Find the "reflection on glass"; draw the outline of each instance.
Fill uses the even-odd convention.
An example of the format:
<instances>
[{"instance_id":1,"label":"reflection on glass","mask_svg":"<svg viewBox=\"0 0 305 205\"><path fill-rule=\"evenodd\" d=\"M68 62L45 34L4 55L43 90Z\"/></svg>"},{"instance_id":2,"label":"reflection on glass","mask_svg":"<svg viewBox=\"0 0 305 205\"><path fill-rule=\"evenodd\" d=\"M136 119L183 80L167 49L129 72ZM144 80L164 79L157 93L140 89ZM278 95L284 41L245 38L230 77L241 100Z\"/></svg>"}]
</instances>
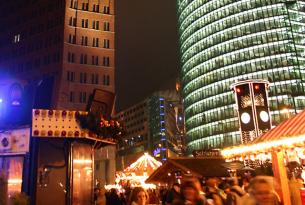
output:
<instances>
[{"instance_id":1,"label":"reflection on glass","mask_svg":"<svg viewBox=\"0 0 305 205\"><path fill-rule=\"evenodd\" d=\"M10 205L11 204L10 199L14 194L19 193L21 192L22 180L23 161L23 157L0 157L0 200L4 200L5 201L0 201L0 204L6 204Z\"/></svg>"},{"instance_id":2,"label":"reflection on glass","mask_svg":"<svg viewBox=\"0 0 305 205\"><path fill-rule=\"evenodd\" d=\"M72 150L73 156L72 155L73 161L73 166L72 164L73 170L73 205L91 205L93 176L92 169L92 153L91 146L82 144L75 143L73 146L73 152Z\"/></svg>"}]
</instances>

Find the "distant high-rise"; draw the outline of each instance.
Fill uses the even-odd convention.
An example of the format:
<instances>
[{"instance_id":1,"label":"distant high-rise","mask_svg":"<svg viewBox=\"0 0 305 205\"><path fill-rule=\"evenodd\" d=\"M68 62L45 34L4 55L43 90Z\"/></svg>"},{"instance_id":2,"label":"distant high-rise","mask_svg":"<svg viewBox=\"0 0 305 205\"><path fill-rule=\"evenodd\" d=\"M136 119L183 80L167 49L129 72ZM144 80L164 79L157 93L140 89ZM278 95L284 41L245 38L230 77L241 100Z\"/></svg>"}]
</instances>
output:
<instances>
[{"instance_id":1,"label":"distant high-rise","mask_svg":"<svg viewBox=\"0 0 305 205\"><path fill-rule=\"evenodd\" d=\"M0 5L0 71L10 73L14 76L30 81L41 80L45 76L55 76L55 81L52 94L52 107L60 109L84 110L88 101L89 96L93 91L96 88L114 92L114 74L115 70L114 59L114 21L115 17L114 8L114 0L100 1L92 0L17 0L15 1L3 1Z\"/></svg>"},{"instance_id":2,"label":"distant high-rise","mask_svg":"<svg viewBox=\"0 0 305 205\"><path fill-rule=\"evenodd\" d=\"M186 124L188 150L217 148L240 143L239 126L234 106L235 102L233 93L230 89L231 84L240 80L255 79L264 79L270 82L269 92L271 113L273 125L276 125L291 115L303 109L305 105L305 93L304 89L305 43L305 2L298 0L177 0L178 6L181 60L182 66L182 79Z\"/></svg>"},{"instance_id":3,"label":"distant high-rise","mask_svg":"<svg viewBox=\"0 0 305 205\"><path fill-rule=\"evenodd\" d=\"M182 110L182 105L179 93L175 90L162 90L154 93L141 102L136 104L117 113L116 118L118 120L123 124L126 132L118 143L117 146L117 161L118 169L122 169L129 165L144 153L148 152L158 159L164 161L171 157L182 156L184 149L184 116Z\"/></svg>"}]
</instances>

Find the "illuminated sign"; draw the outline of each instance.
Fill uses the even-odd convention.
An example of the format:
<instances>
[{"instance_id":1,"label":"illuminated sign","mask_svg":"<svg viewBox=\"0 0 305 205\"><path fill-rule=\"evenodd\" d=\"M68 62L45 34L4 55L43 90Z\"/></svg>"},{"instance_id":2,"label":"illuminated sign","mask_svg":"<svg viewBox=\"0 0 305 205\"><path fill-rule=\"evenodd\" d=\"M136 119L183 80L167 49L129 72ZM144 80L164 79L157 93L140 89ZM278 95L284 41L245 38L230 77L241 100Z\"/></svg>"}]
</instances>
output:
<instances>
[{"instance_id":1,"label":"illuminated sign","mask_svg":"<svg viewBox=\"0 0 305 205\"><path fill-rule=\"evenodd\" d=\"M30 128L23 128L25 129L8 130L4 132L0 133L0 154L9 154L22 153L29 152L29 146L30 132Z\"/></svg>"},{"instance_id":2,"label":"illuminated sign","mask_svg":"<svg viewBox=\"0 0 305 205\"><path fill-rule=\"evenodd\" d=\"M223 158L219 149L209 149L205 150L194 150L193 152L193 156L196 157L211 158Z\"/></svg>"}]
</instances>

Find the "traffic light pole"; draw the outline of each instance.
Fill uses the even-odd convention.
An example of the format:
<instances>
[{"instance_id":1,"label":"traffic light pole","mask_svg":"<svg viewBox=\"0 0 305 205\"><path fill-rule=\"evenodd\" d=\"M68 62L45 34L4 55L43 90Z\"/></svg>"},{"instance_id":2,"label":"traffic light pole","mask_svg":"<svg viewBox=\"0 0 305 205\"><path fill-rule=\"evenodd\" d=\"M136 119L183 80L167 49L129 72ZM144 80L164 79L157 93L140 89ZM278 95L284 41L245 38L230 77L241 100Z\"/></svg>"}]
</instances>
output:
<instances>
[{"instance_id":1,"label":"traffic light pole","mask_svg":"<svg viewBox=\"0 0 305 205\"><path fill-rule=\"evenodd\" d=\"M260 135L259 130L257 115L257 112L255 104L255 98L253 88L253 83L251 83L253 82L249 83L249 88L251 100L252 111L252 115L254 123L255 131L255 138L256 138ZM250 141L254 140L255 139L250 139Z\"/></svg>"}]
</instances>

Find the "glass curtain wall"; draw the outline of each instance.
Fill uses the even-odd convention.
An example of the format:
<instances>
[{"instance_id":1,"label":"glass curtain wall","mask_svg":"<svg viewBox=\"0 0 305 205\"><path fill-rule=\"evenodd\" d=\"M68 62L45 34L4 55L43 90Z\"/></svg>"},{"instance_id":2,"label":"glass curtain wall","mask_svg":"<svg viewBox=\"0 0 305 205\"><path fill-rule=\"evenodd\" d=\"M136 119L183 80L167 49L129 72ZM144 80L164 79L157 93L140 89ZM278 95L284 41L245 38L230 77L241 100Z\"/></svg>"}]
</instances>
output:
<instances>
[{"instance_id":1,"label":"glass curtain wall","mask_svg":"<svg viewBox=\"0 0 305 205\"><path fill-rule=\"evenodd\" d=\"M264 79L270 81L269 98L273 125L276 125L290 116L304 109L305 104L304 75L305 22L305 1L281 0L177 0L180 46L182 70L181 71L187 135L187 144L189 153L194 150L199 149L219 148L240 143L239 126L236 113L234 109L235 99L230 87L232 83L242 80L253 79Z\"/></svg>"}]
</instances>

